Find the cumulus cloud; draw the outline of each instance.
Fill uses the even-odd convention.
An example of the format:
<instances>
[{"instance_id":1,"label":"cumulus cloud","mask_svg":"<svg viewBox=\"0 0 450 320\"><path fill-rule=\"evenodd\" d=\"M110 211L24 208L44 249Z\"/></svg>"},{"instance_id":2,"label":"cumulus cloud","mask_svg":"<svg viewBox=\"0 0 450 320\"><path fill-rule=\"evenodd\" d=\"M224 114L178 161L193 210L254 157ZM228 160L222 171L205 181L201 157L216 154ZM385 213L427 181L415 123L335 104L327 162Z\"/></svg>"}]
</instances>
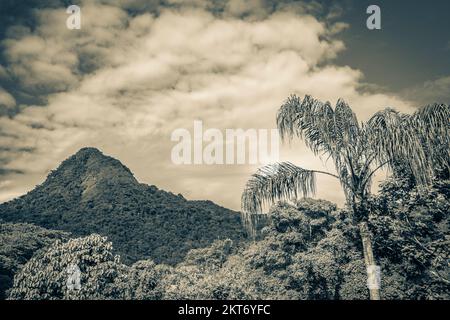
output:
<instances>
[{"instance_id":1,"label":"cumulus cloud","mask_svg":"<svg viewBox=\"0 0 450 320\"><path fill-rule=\"evenodd\" d=\"M431 103L441 103L450 104L450 76L446 76L435 80L427 81L425 83L403 90L402 95L407 99L411 100L419 106L425 105Z\"/></svg>"},{"instance_id":2,"label":"cumulus cloud","mask_svg":"<svg viewBox=\"0 0 450 320\"><path fill-rule=\"evenodd\" d=\"M199 119L209 128L275 128L274 118L278 107L290 93L311 94L320 99L334 101L344 96L362 119L387 106L392 106L404 111L410 110L410 106L398 98L384 94L360 93L363 73L350 67L333 66L333 60L346 46L336 36L346 27L343 23L326 24L310 13L321 9L314 1L291 11L288 3L279 3L279 10L269 10L268 1L234 1L211 3L193 1L181 3L171 0L171 7L160 7L158 1L149 4L153 11L147 11L143 1L82 2L82 30L65 29L66 12L62 9L47 9L34 12L38 23L29 33L17 26L3 42L7 59L6 70L17 78L22 91L45 96L45 106L25 105L15 117L0 117L0 145L10 147L4 169L24 171L24 175L8 178L12 182L0 190L4 197L32 187L62 160L81 147L88 145L95 146L120 159L136 173L138 179L193 198L207 198L233 208L239 208L240 193L249 174L255 170L256 166L174 166L170 160L170 133L177 128L192 129L193 121ZM322 166L300 143L295 149L283 148L281 156L307 167ZM324 179L319 196L342 202L342 195L330 191L340 187L335 183ZM12 106L14 100L2 98ZM333 17L340 14L336 8Z\"/></svg>"},{"instance_id":3,"label":"cumulus cloud","mask_svg":"<svg viewBox=\"0 0 450 320\"><path fill-rule=\"evenodd\" d=\"M2 108L9 109L13 108L16 104L14 97L1 87L0 88L0 111Z\"/></svg>"}]
</instances>

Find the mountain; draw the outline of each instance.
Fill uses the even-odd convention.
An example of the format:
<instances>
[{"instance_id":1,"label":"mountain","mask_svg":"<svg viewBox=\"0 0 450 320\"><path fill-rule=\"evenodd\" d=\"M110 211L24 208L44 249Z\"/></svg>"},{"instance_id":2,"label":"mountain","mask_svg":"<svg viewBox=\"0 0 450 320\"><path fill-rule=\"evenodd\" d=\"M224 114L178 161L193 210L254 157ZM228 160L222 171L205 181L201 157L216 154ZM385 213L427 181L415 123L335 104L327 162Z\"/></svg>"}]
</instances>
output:
<instances>
[{"instance_id":1,"label":"mountain","mask_svg":"<svg viewBox=\"0 0 450 320\"><path fill-rule=\"evenodd\" d=\"M0 219L9 222L17 222L32 223L42 227L70 232L74 236L81 236L96 233L107 236L113 243L114 247L125 262L130 263L142 259L151 259L159 263L175 264L182 260L189 249L205 247L217 239L229 238L238 242L244 239L245 233L241 225L239 213L219 206L210 201L188 201L182 196L161 190L154 186L139 183L128 168L119 161L106 155L94 148L84 148L61 163L59 167L48 175L46 181L25 195L6 203L0 204Z\"/></svg>"}]
</instances>

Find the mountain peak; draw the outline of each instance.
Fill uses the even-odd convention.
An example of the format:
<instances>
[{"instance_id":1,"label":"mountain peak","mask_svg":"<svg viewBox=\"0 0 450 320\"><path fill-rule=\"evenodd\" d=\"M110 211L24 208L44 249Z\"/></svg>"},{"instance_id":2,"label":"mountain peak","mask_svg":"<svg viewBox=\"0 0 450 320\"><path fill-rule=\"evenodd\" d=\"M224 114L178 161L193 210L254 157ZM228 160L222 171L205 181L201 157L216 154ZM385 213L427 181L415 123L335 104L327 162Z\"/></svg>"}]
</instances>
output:
<instances>
[{"instance_id":1,"label":"mountain peak","mask_svg":"<svg viewBox=\"0 0 450 320\"><path fill-rule=\"evenodd\" d=\"M103 154L99 149L91 147L85 147L80 150L62 162L58 168L50 173L42 186L47 189L56 190L61 193L74 192L81 192L82 199L88 200L107 192L110 187L114 185L129 186L135 186L139 184L130 170L118 160L112 157Z\"/></svg>"},{"instance_id":2,"label":"mountain peak","mask_svg":"<svg viewBox=\"0 0 450 320\"><path fill-rule=\"evenodd\" d=\"M33 223L47 228L67 231L77 236L81 236L96 233L107 236L113 242L116 249L127 262L150 258L159 263L175 264L181 261L189 250L207 246L215 240L228 238L240 242L244 236L238 213L205 201L190 201L158 188L137 182L130 170L118 160L104 154L96 148L83 148L62 162L58 168L50 173L46 181L22 197L0 205L0 218L5 221Z\"/></svg>"},{"instance_id":3,"label":"mountain peak","mask_svg":"<svg viewBox=\"0 0 450 320\"><path fill-rule=\"evenodd\" d=\"M79 156L104 156L104 154L98 149L94 147L83 147L74 154L74 155Z\"/></svg>"}]
</instances>

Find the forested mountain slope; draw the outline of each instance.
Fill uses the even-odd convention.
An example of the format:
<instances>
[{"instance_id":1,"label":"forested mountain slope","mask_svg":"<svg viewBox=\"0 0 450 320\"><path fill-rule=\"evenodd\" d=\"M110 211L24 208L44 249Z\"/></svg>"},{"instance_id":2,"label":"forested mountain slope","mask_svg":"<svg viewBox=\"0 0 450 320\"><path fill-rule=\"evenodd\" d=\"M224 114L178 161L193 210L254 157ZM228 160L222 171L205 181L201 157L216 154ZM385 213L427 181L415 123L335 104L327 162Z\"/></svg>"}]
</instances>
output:
<instances>
[{"instance_id":1,"label":"forested mountain slope","mask_svg":"<svg viewBox=\"0 0 450 320\"><path fill-rule=\"evenodd\" d=\"M103 154L96 148L83 148L74 155L63 161L57 170L51 172L43 184L21 197L0 205L0 219L9 222L24 222L31 223L47 228L68 231L75 236L82 236L96 233L107 236L124 261L128 263L143 259L150 258L159 263L178 263L190 249L207 246L215 240L228 238L238 241L243 240L245 232L241 226L239 214L208 201L188 201L184 197L161 190L154 186L139 183L134 177L131 171L117 160Z\"/></svg>"}]
</instances>

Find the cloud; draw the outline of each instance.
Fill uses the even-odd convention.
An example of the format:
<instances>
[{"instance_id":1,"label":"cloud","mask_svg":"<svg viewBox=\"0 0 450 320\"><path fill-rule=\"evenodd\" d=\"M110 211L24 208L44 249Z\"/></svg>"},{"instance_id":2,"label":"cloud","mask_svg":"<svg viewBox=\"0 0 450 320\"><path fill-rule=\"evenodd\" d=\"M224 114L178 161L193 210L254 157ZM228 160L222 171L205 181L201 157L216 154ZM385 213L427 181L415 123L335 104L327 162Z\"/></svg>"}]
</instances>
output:
<instances>
[{"instance_id":1,"label":"cloud","mask_svg":"<svg viewBox=\"0 0 450 320\"><path fill-rule=\"evenodd\" d=\"M1 87L0 88L0 115L2 109L9 109L13 108L16 104L14 97Z\"/></svg>"},{"instance_id":2,"label":"cloud","mask_svg":"<svg viewBox=\"0 0 450 320\"><path fill-rule=\"evenodd\" d=\"M9 78L9 76L6 69L1 64L0 66L0 80L4 81L5 80Z\"/></svg>"},{"instance_id":3,"label":"cloud","mask_svg":"<svg viewBox=\"0 0 450 320\"><path fill-rule=\"evenodd\" d=\"M402 95L406 99L412 101L418 105L416 106L421 106L434 103L439 103L450 104L450 76L446 76L435 80L427 81L425 83L403 90Z\"/></svg>"},{"instance_id":4,"label":"cloud","mask_svg":"<svg viewBox=\"0 0 450 320\"><path fill-rule=\"evenodd\" d=\"M5 194L14 194L19 190L32 187L62 160L85 145L95 146L120 159L135 172L139 180L194 198L207 198L233 208L239 208L240 193L248 176L255 171L256 166L208 167L174 166L170 160L170 133L177 128L192 129L193 120L202 119L206 127L224 128L275 128L274 117L279 106L290 93L311 94L320 99L334 101L344 96L363 120L385 106L392 106L404 111L412 110L407 103L395 96L360 92L363 73L353 68L333 65L333 60L346 46L337 37L346 25L324 23L309 13L322 9L312 2L291 12L285 11L293 4L281 3L275 11L268 9L267 1L231 1L205 8L205 1L187 5L172 0L168 8L162 7L156 2L150 5L157 13L147 11L142 1L118 1L114 6L105 1L82 3L82 30L66 30L65 25L66 12L60 9L47 9L34 12L38 23L31 32L14 32L2 42L7 60L5 69L17 79L21 91L46 97L44 106L24 105L15 117L0 117L0 144L11 148L5 154L9 161L4 164L4 169L24 171L24 175L7 176L14 183L0 191ZM300 143L296 149L283 148L282 157L308 167L322 166ZM335 191L340 186L325 179L318 195L342 201L343 196ZM131 15L130 10L139 11Z\"/></svg>"}]
</instances>

